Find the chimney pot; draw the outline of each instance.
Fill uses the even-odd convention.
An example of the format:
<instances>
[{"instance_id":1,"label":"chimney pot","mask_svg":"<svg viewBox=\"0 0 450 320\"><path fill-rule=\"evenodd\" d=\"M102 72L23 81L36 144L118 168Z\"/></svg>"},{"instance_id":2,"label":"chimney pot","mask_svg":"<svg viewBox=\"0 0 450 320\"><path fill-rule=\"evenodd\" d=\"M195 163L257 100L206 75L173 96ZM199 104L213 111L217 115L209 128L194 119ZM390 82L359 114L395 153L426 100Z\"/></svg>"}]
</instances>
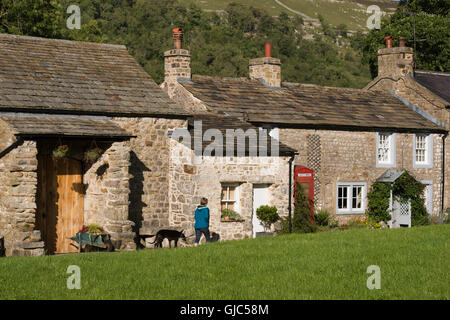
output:
<instances>
[{"instance_id":1,"label":"chimney pot","mask_svg":"<svg viewBox=\"0 0 450 320\"><path fill-rule=\"evenodd\" d=\"M271 57L271 45L270 43L266 43L265 46L265 57Z\"/></svg>"},{"instance_id":2,"label":"chimney pot","mask_svg":"<svg viewBox=\"0 0 450 320\"><path fill-rule=\"evenodd\" d=\"M384 38L386 41L386 48L392 48L392 36L389 35L389 36L384 37Z\"/></svg>"},{"instance_id":3,"label":"chimney pot","mask_svg":"<svg viewBox=\"0 0 450 320\"><path fill-rule=\"evenodd\" d=\"M406 42L406 38L404 37L399 37L399 47L406 47L405 42Z\"/></svg>"},{"instance_id":4,"label":"chimney pot","mask_svg":"<svg viewBox=\"0 0 450 320\"><path fill-rule=\"evenodd\" d=\"M183 32L184 30L180 27L176 28L175 28L172 30L173 32L174 48L176 49L180 49L182 48Z\"/></svg>"}]
</instances>

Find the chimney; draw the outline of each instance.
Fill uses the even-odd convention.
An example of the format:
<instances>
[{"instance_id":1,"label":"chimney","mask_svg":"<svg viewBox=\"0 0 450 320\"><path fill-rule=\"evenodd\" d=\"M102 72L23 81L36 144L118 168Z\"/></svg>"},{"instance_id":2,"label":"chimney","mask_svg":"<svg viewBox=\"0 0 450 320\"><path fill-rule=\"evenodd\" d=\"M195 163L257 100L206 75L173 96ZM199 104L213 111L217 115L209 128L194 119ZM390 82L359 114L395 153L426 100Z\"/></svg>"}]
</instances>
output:
<instances>
[{"instance_id":1,"label":"chimney","mask_svg":"<svg viewBox=\"0 0 450 320\"><path fill-rule=\"evenodd\" d=\"M271 46L268 42L265 45L265 57L261 58L251 59L249 62L249 75L250 79L258 79L266 85L270 87L279 88L281 87L281 63L279 59L271 57Z\"/></svg>"},{"instance_id":2,"label":"chimney","mask_svg":"<svg viewBox=\"0 0 450 320\"><path fill-rule=\"evenodd\" d=\"M169 50L164 53L165 69L165 82L177 81L178 78L185 78L190 79L191 77L190 59L191 59L189 50L182 49L183 35L184 30L180 27L172 29L173 33L174 49Z\"/></svg>"},{"instance_id":3,"label":"chimney","mask_svg":"<svg viewBox=\"0 0 450 320\"><path fill-rule=\"evenodd\" d=\"M414 71L414 60L413 49L405 46L406 38L401 36L399 39L399 47L392 47L392 37L390 36L385 37L386 41L386 48L378 49L378 76L385 77L391 77L397 79L402 76L407 75L413 75Z\"/></svg>"}]
</instances>

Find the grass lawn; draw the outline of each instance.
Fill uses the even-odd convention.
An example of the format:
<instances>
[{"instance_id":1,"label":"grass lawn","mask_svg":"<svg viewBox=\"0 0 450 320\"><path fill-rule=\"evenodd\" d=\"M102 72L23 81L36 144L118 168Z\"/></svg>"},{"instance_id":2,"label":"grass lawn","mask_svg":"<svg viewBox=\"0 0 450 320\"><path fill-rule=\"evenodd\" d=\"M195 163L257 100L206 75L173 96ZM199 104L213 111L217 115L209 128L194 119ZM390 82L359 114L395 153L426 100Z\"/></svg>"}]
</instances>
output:
<instances>
[{"instance_id":1,"label":"grass lawn","mask_svg":"<svg viewBox=\"0 0 450 320\"><path fill-rule=\"evenodd\" d=\"M0 258L0 299L449 299L449 254L450 224L407 229L383 230L360 229L310 234L301 234L215 243L193 248L144 250L133 252L79 254L58 256ZM69 290L66 286L67 279L70 275L66 273L68 265L78 265L81 270L81 290ZM366 272L369 265L379 265L381 272L381 289L368 290L366 283L369 276Z\"/></svg>"}]
</instances>

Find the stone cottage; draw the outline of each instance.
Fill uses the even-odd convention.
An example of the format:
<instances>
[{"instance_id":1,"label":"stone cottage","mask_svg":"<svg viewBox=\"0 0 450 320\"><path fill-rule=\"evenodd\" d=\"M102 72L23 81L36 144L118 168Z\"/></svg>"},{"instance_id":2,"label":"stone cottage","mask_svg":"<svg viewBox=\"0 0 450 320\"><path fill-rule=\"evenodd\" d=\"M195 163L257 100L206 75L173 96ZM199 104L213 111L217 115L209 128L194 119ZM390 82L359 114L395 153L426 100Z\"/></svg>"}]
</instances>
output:
<instances>
[{"instance_id":1,"label":"stone cottage","mask_svg":"<svg viewBox=\"0 0 450 320\"><path fill-rule=\"evenodd\" d=\"M76 251L67 237L73 236L84 224L97 223L111 235L117 249L132 250L136 248L135 237L144 222L158 226L169 224L169 172L170 142L166 132L170 129L187 127L188 112L171 100L136 62L123 46L38 38L0 34L0 237L5 239L6 255L35 255L72 252ZM101 149L101 156L95 161L86 161L86 150ZM68 146L67 156L57 160L52 155L54 150L62 146Z\"/></svg>"},{"instance_id":2,"label":"stone cottage","mask_svg":"<svg viewBox=\"0 0 450 320\"><path fill-rule=\"evenodd\" d=\"M395 95L388 92L326 87L316 85L281 82L281 64L279 59L271 57L270 46L266 46L265 57L249 60L249 78L225 78L191 75L190 64L190 53L179 44L165 53L165 81L160 85L174 101L182 105L196 116L211 114L218 114L224 117L232 117L272 132L279 142L298 151L293 161L298 173L295 178L301 180L309 174L311 179L306 185L314 199L316 209L326 209L342 223L363 214L367 206L367 193L371 186L387 169L407 169L419 180L427 185L426 204L430 214L440 215L442 199L443 138L447 130ZM197 184L199 194L207 193L215 199L214 205L219 206L219 198L229 200L228 186L236 186L233 190L237 194L243 179L247 185L246 175L237 175L222 182L220 176L212 176L199 167L196 179L202 179L202 175L206 175L209 182L203 186ZM261 202L276 205L275 199L280 199L270 188L260 193ZM288 204L279 208L281 215L287 216L286 208L291 205L288 198ZM210 183L218 184L217 190L209 189ZM227 172L227 165L215 171ZM234 201L241 200L239 196L234 195ZM220 197L219 181L223 191ZM277 185L272 181L266 181L271 185ZM235 226L235 232L242 233ZM255 173L249 172L251 178Z\"/></svg>"},{"instance_id":3,"label":"stone cottage","mask_svg":"<svg viewBox=\"0 0 450 320\"><path fill-rule=\"evenodd\" d=\"M390 92L430 121L450 131L450 73L419 70L415 70L413 49L405 46L405 37L399 37L399 47L392 47L392 36L386 38L386 47L378 50L378 76L365 87L366 90L376 90ZM441 180L442 185L440 189L443 199L440 210L443 211L450 207L450 150L448 133L441 137L444 150L443 168ZM415 139L414 143L419 144L423 141L428 141L426 137L420 136L420 139Z\"/></svg>"}]
</instances>

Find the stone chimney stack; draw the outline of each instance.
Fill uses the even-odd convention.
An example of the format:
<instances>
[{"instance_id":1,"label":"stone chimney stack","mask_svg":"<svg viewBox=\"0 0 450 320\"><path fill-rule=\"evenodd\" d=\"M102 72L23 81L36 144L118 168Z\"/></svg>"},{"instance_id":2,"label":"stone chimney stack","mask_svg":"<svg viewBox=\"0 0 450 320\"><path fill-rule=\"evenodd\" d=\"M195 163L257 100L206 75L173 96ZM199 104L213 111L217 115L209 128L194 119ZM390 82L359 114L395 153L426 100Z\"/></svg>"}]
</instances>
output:
<instances>
[{"instance_id":1,"label":"stone chimney stack","mask_svg":"<svg viewBox=\"0 0 450 320\"><path fill-rule=\"evenodd\" d=\"M251 59L249 62L249 75L250 79L257 79L261 80L266 86L278 88L281 87L281 64L280 59L275 58L271 57L271 45L268 43L266 43L265 48L265 57L261 58Z\"/></svg>"},{"instance_id":2,"label":"stone chimney stack","mask_svg":"<svg viewBox=\"0 0 450 320\"><path fill-rule=\"evenodd\" d=\"M191 79L191 71L190 62L191 58L189 50L182 49L183 37L183 28L174 28L173 31L174 49L169 50L164 53L165 61L165 82L177 81L178 78L184 78Z\"/></svg>"},{"instance_id":3,"label":"stone chimney stack","mask_svg":"<svg viewBox=\"0 0 450 320\"><path fill-rule=\"evenodd\" d=\"M386 77L390 77L397 78L406 75L414 75L414 56L413 49L404 45L406 40L403 36L399 38L399 47L392 47L392 37L390 36L385 37L386 41L386 48L383 48L378 51L378 76Z\"/></svg>"}]
</instances>

